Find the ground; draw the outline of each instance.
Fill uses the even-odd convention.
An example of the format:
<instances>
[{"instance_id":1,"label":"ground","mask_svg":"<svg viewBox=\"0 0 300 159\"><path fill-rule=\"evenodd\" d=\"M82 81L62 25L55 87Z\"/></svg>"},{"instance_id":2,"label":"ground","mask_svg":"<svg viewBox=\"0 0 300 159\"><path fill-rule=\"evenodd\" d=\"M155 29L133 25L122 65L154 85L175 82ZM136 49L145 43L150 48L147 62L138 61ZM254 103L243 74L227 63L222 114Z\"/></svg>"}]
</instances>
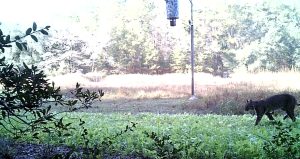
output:
<instances>
[{"instance_id":1,"label":"ground","mask_svg":"<svg viewBox=\"0 0 300 159\"><path fill-rule=\"evenodd\" d=\"M38 144L20 143L16 143L10 142L6 140L1 140L1 144L6 144L2 146L0 154L0 158L7 159L51 159L55 157L55 155L61 155L61 154L65 155L69 152L70 152L71 148L64 146L54 146L42 144ZM104 155L103 159L142 159L141 157L131 156L111 155ZM82 150L77 151L70 157L73 159L81 159ZM10 155L5 155L8 154L14 154L13 157Z\"/></svg>"},{"instance_id":2,"label":"ground","mask_svg":"<svg viewBox=\"0 0 300 159\"><path fill-rule=\"evenodd\" d=\"M189 100L189 98L176 98L174 99L166 98L164 99L121 99L115 100L109 99L105 99L101 101L96 101L91 108L78 110L80 111L96 113L112 113L116 112L121 113L129 113L134 114L147 112L148 113L165 114L163 113L172 114L184 113L197 114L205 114L213 112L215 107L212 105L208 107L201 99ZM62 109L62 107L59 107L55 109Z\"/></svg>"}]
</instances>

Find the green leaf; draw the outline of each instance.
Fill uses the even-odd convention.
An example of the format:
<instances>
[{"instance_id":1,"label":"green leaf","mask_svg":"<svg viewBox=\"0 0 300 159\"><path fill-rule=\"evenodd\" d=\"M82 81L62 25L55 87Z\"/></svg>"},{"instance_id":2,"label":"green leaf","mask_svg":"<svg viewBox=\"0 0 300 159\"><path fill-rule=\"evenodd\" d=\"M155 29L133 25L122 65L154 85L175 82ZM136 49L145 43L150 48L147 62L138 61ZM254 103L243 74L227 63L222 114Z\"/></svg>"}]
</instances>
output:
<instances>
[{"instance_id":1,"label":"green leaf","mask_svg":"<svg viewBox=\"0 0 300 159\"><path fill-rule=\"evenodd\" d=\"M0 28L0 36L4 35L3 34L2 30Z\"/></svg>"},{"instance_id":2,"label":"green leaf","mask_svg":"<svg viewBox=\"0 0 300 159\"><path fill-rule=\"evenodd\" d=\"M41 114L38 110L36 113L39 118L41 118Z\"/></svg>"},{"instance_id":3,"label":"green leaf","mask_svg":"<svg viewBox=\"0 0 300 159\"><path fill-rule=\"evenodd\" d=\"M6 113L3 109L2 111L2 117L5 118L6 117Z\"/></svg>"},{"instance_id":4,"label":"green leaf","mask_svg":"<svg viewBox=\"0 0 300 159\"><path fill-rule=\"evenodd\" d=\"M32 28L28 28L26 32L26 35L30 35L32 31Z\"/></svg>"},{"instance_id":5,"label":"green leaf","mask_svg":"<svg viewBox=\"0 0 300 159\"><path fill-rule=\"evenodd\" d=\"M42 34L47 35L48 35L48 32L43 29L41 31Z\"/></svg>"},{"instance_id":6,"label":"green leaf","mask_svg":"<svg viewBox=\"0 0 300 159\"><path fill-rule=\"evenodd\" d=\"M75 100L71 102L71 105L73 105L77 104L78 100Z\"/></svg>"},{"instance_id":7,"label":"green leaf","mask_svg":"<svg viewBox=\"0 0 300 159\"><path fill-rule=\"evenodd\" d=\"M16 40L20 40L20 36L16 36L15 39Z\"/></svg>"},{"instance_id":8,"label":"green leaf","mask_svg":"<svg viewBox=\"0 0 300 159\"><path fill-rule=\"evenodd\" d=\"M23 62L23 66L24 66L26 70L29 70L28 64L27 66L26 63Z\"/></svg>"},{"instance_id":9,"label":"green leaf","mask_svg":"<svg viewBox=\"0 0 300 159\"><path fill-rule=\"evenodd\" d=\"M6 38L5 42L6 40L6 43L8 43L10 42L10 35L7 35Z\"/></svg>"},{"instance_id":10,"label":"green leaf","mask_svg":"<svg viewBox=\"0 0 300 159\"><path fill-rule=\"evenodd\" d=\"M50 26L46 26L45 29L48 30L49 30Z\"/></svg>"},{"instance_id":11,"label":"green leaf","mask_svg":"<svg viewBox=\"0 0 300 159\"><path fill-rule=\"evenodd\" d=\"M5 35L1 35L3 36L0 36L0 44L5 44Z\"/></svg>"},{"instance_id":12,"label":"green leaf","mask_svg":"<svg viewBox=\"0 0 300 159\"><path fill-rule=\"evenodd\" d=\"M38 137L39 133L37 132L33 134L33 138L38 139Z\"/></svg>"},{"instance_id":13,"label":"green leaf","mask_svg":"<svg viewBox=\"0 0 300 159\"><path fill-rule=\"evenodd\" d=\"M16 42L16 46L22 51L23 49L22 44L18 42Z\"/></svg>"},{"instance_id":14,"label":"green leaf","mask_svg":"<svg viewBox=\"0 0 300 159\"><path fill-rule=\"evenodd\" d=\"M67 133L62 135L65 137L73 136L69 133Z\"/></svg>"},{"instance_id":15,"label":"green leaf","mask_svg":"<svg viewBox=\"0 0 300 159\"><path fill-rule=\"evenodd\" d=\"M25 50L27 50L28 49L27 44L28 43L24 42L22 44Z\"/></svg>"},{"instance_id":16,"label":"green leaf","mask_svg":"<svg viewBox=\"0 0 300 159\"><path fill-rule=\"evenodd\" d=\"M32 26L33 31L36 31L37 27L37 25L34 21L33 23L33 28Z\"/></svg>"},{"instance_id":17,"label":"green leaf","mask_svg":"<svg viewBox=\"0 0 300 159\"><path fill-rule=\"evenodd\" d=\"M38 42L38 40L36 36L35 35L31 35L31 38L36 42Z\"/></svg>"},{"instance_id":18,"label":"green leaf","mask_svg":"<svg viewBox=\"0 0 300 159\"><path fill-rule=\"evenodd\" d=\"M49 110L50 112L51 106L49 105L46 111L48 114Z\"/></svg>"}]
</instances>

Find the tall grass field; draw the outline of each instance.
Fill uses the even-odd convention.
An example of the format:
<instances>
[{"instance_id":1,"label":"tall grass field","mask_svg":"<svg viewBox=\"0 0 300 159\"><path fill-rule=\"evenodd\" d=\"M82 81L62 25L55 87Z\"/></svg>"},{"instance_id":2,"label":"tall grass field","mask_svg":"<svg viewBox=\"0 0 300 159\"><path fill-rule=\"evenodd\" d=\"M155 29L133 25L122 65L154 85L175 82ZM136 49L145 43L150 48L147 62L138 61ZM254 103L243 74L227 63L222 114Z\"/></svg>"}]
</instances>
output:
<instances>
[{"instance_id":1,"label":"tall grass field","mask_svg":"<svg viewBox=\"0 0 300 159\"><path fill-rule=\"evenodd\" d=\"M101 89L106 93L101 104L106 109L113 109L108 112L122 111L122 108L133 107L135 106L134 110L129 109L129 112L135 112L139 107L141 112L146 109L144 105L147 105L149 112L151 108L162 104L160 101L164 103L161 109L175 107L175 112L199 113L204 112L208 112L229 115L227 114L236 115L244 114L244 106L247 100L251 99L256 100L262 99L275 94L282 93L292 93L300 102L300 85L299 81L300 77L300 73L295 71L279 72L241 73L233 74L228 78L215 77L209 74L201 73L196 73L194 78L195 80L195 94L199 100L193 101L188 100L191 96L191 74L175 74L153 75L134 74L105 76L97 73L84 74L70 74L62 76L58 76L49 78L64 90L68 90L74 87L77 82L81 83L83 87L94 90ZM128 103L128 100L141 101L138 103ZM107 103L112 106L102 104L111 101ZM112 105L117 104L116 108ZM169 111L160 111L163 113Z\"/></svg>"}]
</instances>

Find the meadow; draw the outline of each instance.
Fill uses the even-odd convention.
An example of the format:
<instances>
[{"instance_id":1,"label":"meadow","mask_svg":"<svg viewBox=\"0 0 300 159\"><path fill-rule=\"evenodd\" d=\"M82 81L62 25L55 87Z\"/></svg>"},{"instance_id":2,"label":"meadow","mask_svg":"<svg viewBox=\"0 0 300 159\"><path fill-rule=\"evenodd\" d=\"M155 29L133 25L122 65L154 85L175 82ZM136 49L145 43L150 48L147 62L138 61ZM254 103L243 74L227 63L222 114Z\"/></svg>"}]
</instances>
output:
<instances>
[{"instance_id":1,"label":"meadow","mask_svg":"<svg viewBox=\"0 0 300 159\"><path fill-rule=\"evenodd\" d=\"M293 94L296 98L300 100L300 85L299 81L300 77L300 73L295 71L290 71L286 72L279 72L239 73L233 74L228 78L222 78L203 73L195 73L195 94L198 99L193 101L188 100L191 96L191 74L178 74L150 75L136 74L114 75L105 76L99 73L79 74L71 74L49 78L56 83L56 85L61 86L63 90L68 91L75 86L77 81L85 88L93 90L102 89L105 93L102 101L95 104L94 109L89 111L107 113L118 112L124 112L137 113L142 112L165 113L182 113L203 114L212 113L228 115L240 115L244 114L244 106L247 100L251 99L256 100L262 99L272 95L285 92Z\"/></svg>"},{"instance_id":2,"label":"meadow","mask_svg":"<svg viewBox=\"0 0 300 159\"><path fill-rule=\"evenodd\" d=\"M189 100L190 94L190 74L140 75L113 75L107 76L99 74L71 74L49 78L62 88L63 92L68 92L78 81L85 88L92 90L102 89L105 93L102 99L94 104L92 108L79 110L75 112L60 114L66 123L72 123L73 129L66 130L65 134L72 134L64 137L56 134L42 134L38 140L27 135L19 141L56 145L66 145L80 147L86 146L93 147L101 152L98 157L103 158L108 154L122 158L275 158L299 158L300 135L299 107L295 109L298 119L294 124L290 119L283 121L283 116L280 112L274 117L280 123L268 121L265 116L258 126L254 126L255 119L254 112L244 112L244 106L247 99L260 99L277 93L286 92L291 93L300 101L299 85L300 73L296 72L281 72L275 73L264 72L250 74L246 73L234 74L229 78L221 78L202 73L196 73L195 80L196 100ZM61 111L65 108L55 107L53 111ZM9 135L1 134L7 137Z\"/></svg>"}]
</instances>

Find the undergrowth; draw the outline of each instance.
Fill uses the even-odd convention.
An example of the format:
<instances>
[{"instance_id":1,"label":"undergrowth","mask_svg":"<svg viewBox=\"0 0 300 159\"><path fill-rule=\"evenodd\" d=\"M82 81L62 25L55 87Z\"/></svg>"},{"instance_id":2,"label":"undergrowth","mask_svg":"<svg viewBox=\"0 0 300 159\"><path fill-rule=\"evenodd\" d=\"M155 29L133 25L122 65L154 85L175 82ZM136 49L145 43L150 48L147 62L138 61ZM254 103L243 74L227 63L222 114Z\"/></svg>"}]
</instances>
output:
<instances>
[{"instance_id":1,"label":"undergrowth","mask_svg":"<svg viewBox=\"0 0 300 159\"><path fill-rule=\"evenodd\" d=\"M220 115L200 115L184 114L180 115L154 114L140 114L136 115L124 114L77 113L68 113L64 115L67 122L71 122L80 117L84 122L72 131L72 135L64 140L67 145L83 146L86 155L102 156L118 154L121 156L138 156L146 158L258 158L264 156L269 156L273 154L274 148L278 151L280 155L299 155L299 150L295 148L299 145L299 132L300 134L299 121L295 123L288 120L281 121L282 125L275 125L264 117L259 126L254 126L255 117L248 115L237 116L233 115L228 116ZM56 144L60 141L47 138L41 137L40 143L47 143ZM284 141L282 145L276 145L276 137ZM286 145L292 145L294 151L289 151ZM24 137L22 140L28 140Z\"/></svg>"}]
</instances>

